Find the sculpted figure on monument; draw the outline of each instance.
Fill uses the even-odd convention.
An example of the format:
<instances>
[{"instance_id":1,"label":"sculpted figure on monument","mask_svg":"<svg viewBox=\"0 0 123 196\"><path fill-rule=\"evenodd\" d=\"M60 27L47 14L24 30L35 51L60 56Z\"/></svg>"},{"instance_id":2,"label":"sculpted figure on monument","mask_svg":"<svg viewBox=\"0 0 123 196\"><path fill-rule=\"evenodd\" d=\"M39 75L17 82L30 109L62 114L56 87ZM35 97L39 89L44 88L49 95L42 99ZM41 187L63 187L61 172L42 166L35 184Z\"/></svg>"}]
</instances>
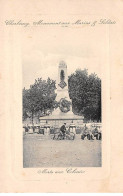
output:
<instances>
[{"instance_id":1,"label":"sculpted figure on monument","mask_svg":"<svg viewBox=\"0 0 123 196\"><path fill-rule=\"evenodd\" d=\"M67 113L69 111L70 111L71 102L70 102L64 98L63 97L60 101L60 106L59 107L62 112Z\"/></svg>"}]
</instances>

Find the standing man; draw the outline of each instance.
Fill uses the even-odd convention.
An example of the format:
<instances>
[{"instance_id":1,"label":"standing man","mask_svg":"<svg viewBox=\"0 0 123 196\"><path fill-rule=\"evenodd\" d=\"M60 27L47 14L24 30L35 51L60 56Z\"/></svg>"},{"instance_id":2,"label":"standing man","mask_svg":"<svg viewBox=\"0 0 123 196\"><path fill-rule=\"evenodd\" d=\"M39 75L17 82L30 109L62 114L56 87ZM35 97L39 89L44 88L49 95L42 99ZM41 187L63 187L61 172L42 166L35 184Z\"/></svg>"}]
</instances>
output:
<instances>
[{"instance_id":1,"label":"standing man","mask_svg":"<svg viewBox=\"0 0 123 196\"><path fill-rule=\"evenodd\" d=\"M65 124L61 126L60 131L62 133L63 137L64 140L65 136L66 128L66 123L63 123Z\"/></svg>"},{"instance_id":2,"label":"standing man","mask_svg":"<svg viewBox=\"0 0 123 196\"><path fill-rule=\"evenodd\" d=\"M35 131L35 127L33 123L32 128L34 134Z\"/></svg>"},{"instance_id":3,"label":"standing man","mask_svg":"<svg viewBox=\"0 0 123 196\"><path fill-rule=\"evenodd\" d=\"M29 132L29 128L28 123L26 127L25 125L25 135Z\"/></svg>"}]
</instances>

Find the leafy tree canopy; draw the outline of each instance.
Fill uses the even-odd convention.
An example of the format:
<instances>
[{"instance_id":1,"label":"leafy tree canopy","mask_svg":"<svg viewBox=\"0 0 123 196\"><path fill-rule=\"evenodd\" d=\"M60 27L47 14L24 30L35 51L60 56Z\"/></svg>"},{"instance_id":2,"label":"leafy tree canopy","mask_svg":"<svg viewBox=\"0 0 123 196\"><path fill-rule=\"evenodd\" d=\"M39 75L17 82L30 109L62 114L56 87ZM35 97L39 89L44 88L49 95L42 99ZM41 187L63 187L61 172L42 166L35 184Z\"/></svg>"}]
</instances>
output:
<instances>
[{"instance_id":1,"label":"leafy tree canopy","mask_svg":"<svg viewBox=\"0 0 123 196\"><path fill-rule=\"evenodd\" d=\"M56 96L55 91L56 87L55 86L55 81L49 78L46 80L42 80L42 78L36 79L34 84L30 86L30 88L26 90L24 87L23 92L23 119L25 119L28 115L28 117L32 117L32 121L33 123L33 118L36 113L40 113L40 115L46 115L47 113L47 111L52 111L55 106L55 100Z\"/></svg>"},{"instance_id":2,"label":"leafy tree canopy","mask_svg":"<svg viewBox=\"0 0 123 196\"><path fill-rule=\"evenodd\" d=\"M101 120L101 81L97 76L95 73L88 75L88 73L87 69L83 69L85 70L76 70L76 72L70 75L69 78L68 82L69 86L69 93L70 97L72 100L73 112L79 115L84 115L85 119L88 120L97 120L97 121Z\"/></svg>"},{"instance_id":3,"label":"leafy tree canopy","mask_svg":"<svg viewBox=\"0 0 123 196\"><path fill-rule=\"evenodd\" d=\"M73 112L78 115L84 115L85 120L92 120L101 121L101 81L95 73L89 75L87 69L83 70L79 69L69 76L68 83L69 91L69 95L72 101L72 104ZM23 89L23 120L25 120L29 116L32 120L32 124L33 122L34 115L38 114L39 118L41 116L47 115L55 108L60 107L60 109L65 109L62 111L66 112L69 111L69 104L64 101L62 102L62 106L61 104L56 102L56 96L55 92L56 86L55 81L49 78L46 80L42 80L42 78L38 78L33 85L31 85L29 89Z\"/></svg>"}]
</instances>

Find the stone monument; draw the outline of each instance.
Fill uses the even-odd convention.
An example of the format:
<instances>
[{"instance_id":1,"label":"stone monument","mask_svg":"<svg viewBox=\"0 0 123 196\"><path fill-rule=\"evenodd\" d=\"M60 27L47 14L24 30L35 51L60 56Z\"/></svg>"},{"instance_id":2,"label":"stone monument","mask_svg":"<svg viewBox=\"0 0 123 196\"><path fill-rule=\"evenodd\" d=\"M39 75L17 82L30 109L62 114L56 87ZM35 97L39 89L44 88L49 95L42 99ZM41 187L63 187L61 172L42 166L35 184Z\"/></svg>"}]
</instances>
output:
<instances>
[{"instance_id":1,"label":"stone monument","mask_svg":"<svg viewBox=\"0 0 123 196\"><path fill-rule=\"evenodd\" d=\"M42 117L40 117L40 120L41 126L44 126L44 131L45 133L46 121L48 124L48 128L51 127L58 127L58 128L65 123L66 123L67 127L69 127L71 131L75 133L76 126L78 126L83 123L83 121L84 117L82 116L75 115L72 111L72 107L71 100L69 96L68 89L68 82L67 67L66 63L63 61L62 60L59 64L58 69L58 74L57 85L56 94L57 92L56 100L58 103L58 108L53 111L50 115ZM48 135L47 131L46 129L46 132ZM48 130L50 130L49 128Z\"/></svg>"}]
</instances>

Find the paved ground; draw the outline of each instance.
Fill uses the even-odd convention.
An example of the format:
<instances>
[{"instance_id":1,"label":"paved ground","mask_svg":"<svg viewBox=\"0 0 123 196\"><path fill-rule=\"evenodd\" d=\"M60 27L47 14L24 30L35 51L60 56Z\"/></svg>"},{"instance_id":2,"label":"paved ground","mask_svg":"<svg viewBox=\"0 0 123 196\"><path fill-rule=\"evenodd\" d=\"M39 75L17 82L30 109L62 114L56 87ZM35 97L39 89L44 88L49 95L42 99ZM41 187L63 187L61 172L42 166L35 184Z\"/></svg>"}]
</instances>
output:
<instances>
[{"instance_id":1,"label":"paved ground","mask_svg":"<svg viewBox=\"0 0 123 196\"><path fill-rule=\"evenodd\" d=\"M26 167L34 168L39 167L101 167L101 141L97 140L89 141L91 140L81 140L79 135L78 134L75 140L59 140L61 141L55 140L50 139L52 138L46 139L43 135L37 134L29 134L24 136L23 143L23 166Z\"/></svg>"}]
</instances>

